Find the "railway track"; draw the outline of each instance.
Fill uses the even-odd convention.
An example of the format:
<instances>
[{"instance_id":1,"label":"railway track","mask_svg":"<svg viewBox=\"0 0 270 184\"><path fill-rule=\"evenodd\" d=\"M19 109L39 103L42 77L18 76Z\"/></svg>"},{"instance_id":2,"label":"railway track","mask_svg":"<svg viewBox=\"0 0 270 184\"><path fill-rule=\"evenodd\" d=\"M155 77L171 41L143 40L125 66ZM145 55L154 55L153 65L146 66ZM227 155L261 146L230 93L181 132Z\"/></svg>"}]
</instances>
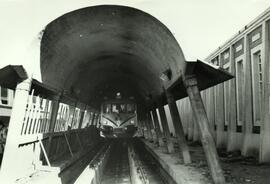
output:
<instances>
[{"instance_id":1,"label":"railway track","mask_svg":"<svg viewBox=\"0 0 270 184\"><path fill-rule=\"evenodd\" d=\"M174 183L166 174L161 168L161 167L148 151L146 149L141 141L137 139L113 139L111 145L111 149L109 154L107 163L105 164L101 179L101 184L161 184Z\"/></svg>"},{"instance_id":2,"label":"railway track","mask_svg":"<svg viewBox=\"0 0 270 184\"><path fill-rule=\"evenodd\" d=\"M105 167L101 181L102 184L127 184L131 183L130 173L129 169L128 152L128 141L124 139L116 139L112 141L112 142L110 154L108 158L108 161Z\"/></svg>"}]
</instances>

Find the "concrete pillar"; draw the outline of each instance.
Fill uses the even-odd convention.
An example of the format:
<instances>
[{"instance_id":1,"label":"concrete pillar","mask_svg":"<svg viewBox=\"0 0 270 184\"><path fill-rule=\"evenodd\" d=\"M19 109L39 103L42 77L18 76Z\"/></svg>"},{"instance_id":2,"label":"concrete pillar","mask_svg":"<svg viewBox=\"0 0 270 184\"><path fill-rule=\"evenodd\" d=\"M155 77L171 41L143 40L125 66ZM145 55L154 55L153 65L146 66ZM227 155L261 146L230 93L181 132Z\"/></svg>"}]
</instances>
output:
<instances>
[{"instance_id":1,"label":"concrete pillar","mask_svg":"<svg viewBox=\"0 0 270 184\"><path fill-rule=\"evenodd\" d=\"M210 171L212 177L215 184L225 184L225 179L219 161L215 145L214 140L210 132L210 129L208 120L207 116L201 97L198 87L197 81L194 75L190 77L185 79L184 82L191 104L192 109L201 134L201 140L206 157L207 161Z\"/></svg>"},{"instance_id":2,"label":"concrete pillar","mask_svg":"<svg viewBox=\"0 0 270 184\"><path fill-rule=\"evenodd\" d=\"M252 82L251 75L251 64L249 40L247 35L245 35L245 39L244 41L245 47L244 45L245 51L245 58L244 67L245 73L244 86L244 100L245 104L244 109L244 114L243 131L244 137L243 141L242 154L245 156L251 155L252 147L251 143L253 143L252 139L253 119L252 100L252 89L251 80Z\"/></svg>"},{"instance_id":3,"label":"concrete pillar","mask_svg":"<svg viewBox=\"0 0 270 184\"><path fill-rule=\"evenodd\" d=\"M270 58L270 49L269 45L270 41L270 35L269 37L270 31L270 25L269 21L263 23L262 31L262 38L263 38L262 42L264 46L263 45L262 56L262 61L264 64L264 76L263 80L264 88L264 95L262 104L263 108L262 107L263 113L263 119L261 127L260 142L260 152L259 161L262 162L270 162L270 111L269 107L270 91L270 83L269 78L270 64L269 66Z\"/></svg>"},{"instance_id":4,"label":"concrete pillar","mask_svg":"<svg viewBox=\"0 0 270 184\"><path fill-rule=\"evenodd\" d=\"M19 151L19 142L21 137L20 133L24 119L27 102L28 97L31 86L31 79L26 79L17 85L16 89L15 94L12 111L9 124L9 128L6 143L5 149L2 162L0 176L1 183L14 183L17 178L22 176L25 174L25 170L29 166L22 164L24 159L24 155L18 155Z\"/></svg>"},{"instance_id":5,"label":"concrete pillar","mask_svg":"<svg viewBox=\"0 0 270 184\"><path fill-rule=\"evenodd\" d=\"M155 126L155 128L157 136L158 145L160 146L164 146L163 135L161 131L161 128L159 122L157 113L156 109L153 109L152 111L153 119Z\"/></svg>"},{"instance_id":6,"label":"concrete pillar","mask_svg":"<svg viewBox=\"0 0 270 184\"><path fill-rule=\"evenodd\" d=\"M180 112L180 116L182 119L184 134L187 138L188 134L188 119L186 119L190 116L187 115L187 108L185 107L186 105L187 100L185 99L181 99L178 104L178 109L180 109L179 114Z\"/></svg>"},{"instance_id":7,"label":"concrete pillar","mask_svg":"<svg viewBox=\"0 0 270 184\"><path fill-rule=\"evenodd\" d=\"M235 78L230 80L230 87L229 92L230 90L229 99L230 99L229 104L229 115L228 134L228 138L227 151L232 151L237 150L237 136L236 132L237 126L237 112L236 93L236 80ZM232 45L230 48L230 72L234 75L236 74L235 63L234 51L234 47Z\"/></svg>"},{"instance_id":8,"label":"concrete pillar","mask_svg":"<svg viewBox=\"0 0 270 184\"><path fill-rule=\"evenodd\" d=\"M186 108L188 112L187 113L188 115L187 120L188 126L188 130L187 137L189 141L192 141L193 140L193 136L194 124L192 120L192 113L190 104L187 100Z\"/></svg>"},{"instance_id":9,"label":"concrete pillar","mask_svg":"<svg viewBox=\"0 0 270 184\"><path fill-rule=\"evenodd\" d=\"M166 146L168 153L173 153L175 152L174 147L174 145L170 135L170 132L167 119L166 116L165 110L163 106L162 105L158 107L160 117L164 133L166 140Z\"/></svg>"},{"instance_id":10,"label":"concrete pillar","mask_svg":"<svg viewBox=\"0 0 270 184\"><path fill-rule=\"evenodd\" d=\"M216 141L216 132L215 125L216 127L215 118L215 89L216 88L212 87L208 89L208 105L209 109L208 107L209 116L210 130L212 135L215 139Z\"/></svg>"},{"instance_id":11,"label":"concrete pillar","mask_svg":"<svg viewBox=\"0 0 270 184\"><path fill-rule=\"evenodd\" d=\"M192 112L192 117L193 131L193 141L195 142L200 140L200 136L197 123L196 122L196 118L195 120L194 116Z\"/></svg>"},{"instance_id":12,"label":"concrete pillar","mask_svg":"<svg viewBox=\"0 0 270 184\"><path fill-rule=\"evenodd\" d=\"M185 138L182 124L179 113L177 108L176 103L172 94L168 91L164 92L166 93L167 100L170 111L170 112L175 130L176 135L178 140L179 148L180 148L182 152L182 156L185 164L190 163L191 163L191 159L188 146Z\"/></svg>"},{"instance_id":13,"label":"concrete pillar","mask_svg":"<svg viewBox=\"0 0 270 184\"><path fill-rule=\"evenodd\" d=\"M216 146L222 148L226 148L227 143L226 142L226 133L224 130L225 123L224 98L224 84L222 83L215 86L216 90L216 102L215 107L216 105L215 114L216 132ZM219 66L222 67L223 67L223 60L221 56L221 54L219 54Z\"/></svg>"}]
</instances>

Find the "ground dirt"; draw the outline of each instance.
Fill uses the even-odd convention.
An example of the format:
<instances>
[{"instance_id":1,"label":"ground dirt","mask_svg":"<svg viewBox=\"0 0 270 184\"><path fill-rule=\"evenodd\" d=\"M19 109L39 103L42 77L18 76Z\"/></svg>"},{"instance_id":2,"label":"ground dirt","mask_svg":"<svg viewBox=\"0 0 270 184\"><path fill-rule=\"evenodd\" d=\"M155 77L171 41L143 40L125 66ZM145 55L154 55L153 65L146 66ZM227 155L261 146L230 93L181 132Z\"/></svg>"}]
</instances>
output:
<instances>
[{"instance_id":1,"label":"ground dirt","mask_svg":"<svg viewBox=\"0 0 270 184\"><path fill-rule=\"evenodd\" d=\"M252 157L244 157L240 155L240 152L231 152L229 153L224 150L220 149L219 148L218 152L225 177L227 184L245 184L249 183L256 184L270 184L270 163L260 164L256 158ZM205 157L202 147L199 143L189 143L190 150L193 162L190 164L200 170L206 177L211 178Z\"/></svg>"}]
</instances>

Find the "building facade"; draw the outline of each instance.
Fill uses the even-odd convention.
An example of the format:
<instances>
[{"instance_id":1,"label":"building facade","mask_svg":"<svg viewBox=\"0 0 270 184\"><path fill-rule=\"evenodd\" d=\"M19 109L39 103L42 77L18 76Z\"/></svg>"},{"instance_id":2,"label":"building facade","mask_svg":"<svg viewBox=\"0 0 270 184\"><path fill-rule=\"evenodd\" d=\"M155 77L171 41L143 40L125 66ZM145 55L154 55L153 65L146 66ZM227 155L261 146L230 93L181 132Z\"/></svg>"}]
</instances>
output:
<instances>
[{"instance_id":1,"label":"building facade","mask_svg":"<svg viewBox=\"0 0 270 184\"><path fill-rule=\"evenodd\" d=\"M205 105L213 135L215 139L217 147L221 148L225 148L229 151L233 151L240 150L244 156L252 155L258 157L261 162L270 162L270 107L269 109L270 93L269 65L270 59L269 50L270 38L270 9L268 9L247 25L235 35L206 58L206 61L218 66L233 74L235 78L222 84L218 85L201 92ZM187 99L182 99L178 104L182 116L186 134L190 140L194 140L198 139L198 131L196 125L187 112L190 112L190 105Z\"/></svg>"}]
</instances>

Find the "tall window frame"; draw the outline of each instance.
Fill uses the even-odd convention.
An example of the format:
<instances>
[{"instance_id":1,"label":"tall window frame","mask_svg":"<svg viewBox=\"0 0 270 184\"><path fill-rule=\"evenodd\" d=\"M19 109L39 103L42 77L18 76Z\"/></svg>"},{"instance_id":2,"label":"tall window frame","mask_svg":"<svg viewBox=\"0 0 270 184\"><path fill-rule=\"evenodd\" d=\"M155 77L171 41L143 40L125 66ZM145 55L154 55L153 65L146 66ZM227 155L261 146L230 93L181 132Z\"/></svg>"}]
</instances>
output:
<instances>
[{"instance_id":1,"label":"tall window frame","mask_svg":"<svg viewBox=\"0 0 270 184\"><path fill-rule=\"evenodd\" d=\"M237 128L239 129L241 126L241 129L244 121L244 90L245 70L244 66L245 68L244 61L245 63L244 55L242 55L235 58L235 67L236 85L236 94L237 112Z\"/></svg>"},{"instance_id":2,"label":"tall window frame","mask_svg":"<svg viewBox=\"0 0 270 184\"><path fill-rule=\"evenodd\" d=\"M229 108L230 94L230 81L225 81L223 85L224 85L223 87L224 93L223 91L224 98L223 96L224 100L224 130L227 130L227 128L229 124L230 119L229 115L229 111L230 107ZM228 73L230 69L230 63L226 63L223 67Z\"/></svg>"},{"instance_id":3,"label":"tall window frame","mask_svg":"<svg viewBox=\"0 0 270 184\"><path fill-rule=\"evenodd\" d=\"M250 50L252 51L250 52L251 60L251 78L252 78L251 82L252 88L252 100L253 118L253 127L260 127L262 119L262 112L263 84L263 70L262 51L262 47L263 46L259 45Z\"/></svg>"}]
</instances>

